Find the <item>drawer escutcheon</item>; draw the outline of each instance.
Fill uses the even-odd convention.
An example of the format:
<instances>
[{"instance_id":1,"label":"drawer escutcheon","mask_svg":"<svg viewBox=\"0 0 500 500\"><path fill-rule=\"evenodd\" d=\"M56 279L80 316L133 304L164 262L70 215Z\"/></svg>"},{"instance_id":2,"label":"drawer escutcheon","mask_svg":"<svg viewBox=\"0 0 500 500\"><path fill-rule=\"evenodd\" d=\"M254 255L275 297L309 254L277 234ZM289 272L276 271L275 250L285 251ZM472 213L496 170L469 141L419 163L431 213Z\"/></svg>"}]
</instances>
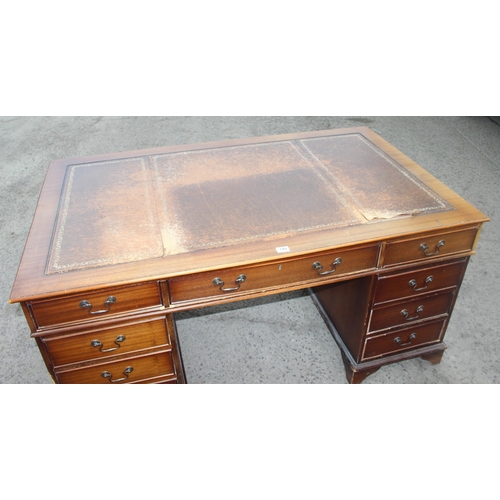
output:
<instances>
[{"instance_id":1,"label":"drawer escutcheon","mask_svg":"<svg viewBox=\"0 0 500 500\"><path fill-rule=\"evenodd\" d=\"M129 374L133 371L133 367L129 366L128 368L127 366L123 372L123 374L126 376L121 378L112 380L112 375L110 372L106 371L102 372L101 375L103 378L107 378L108 379L110 383L114 383L123 381L127 379L128 379Z\"/></svg>"},{"instance_id":2,"label":"drawer escutcheon","mask_svg":"<svg viewBox=\"0 0 500 500\"><path fill-rule=\"evenodd\" d=\"M342 263L342 259L339 257L334 260L331 266L333 270L326 271L322 271L323 267L319 261L314 262L312 266L313 269L318 271L318 275L322 275L322 276L331 274L337 271L336 267Z\"/></svg>"},{"instance_id":3,"label":"drawer escutcheon","mask_svg":"<svg viewBox=\"0 0 500 500\"><path fill-rule=\"evenodd\" d=\"M99 351L104 353L108 352L111 352L116 350L120 348L120 343L126 340L126 337L123 335L119 335L114 342L117 346L118 347L112 347L107 349L103 349L103 345L101 341L97 340L92 340L91 342L91 346L94 347L100 347Z\"/></svg>"},{"instance_id":4,"label":"drawer escutcheon","mask_svg":"<svg viewBox=\"0 0 500 500\"><path fill-rule=\"evenodd\" d=\"M421 305L417 307L416 311L416 315L410 317L409 314L410 314L407 309L405 309L401 310L400 314L405 317L405 320L408 321L414 320L419 318L419 313L424 311L424 307L425 306Z\"/></svg>"},{"instance_id":5,"label":"drawer escutcheon","mask_svg":"<svg viewBox=\"0 0 500 500\"><path fill-rule=\"evenodd\" d=\"M436 249L433 253L429 253L429 248L427 244L426 243L422 243L419 248L419 249L423 251L425 257L433 256L439 254L440 248L444 246L445 244L445 240L440 240L436 245Z\"/></svg>"},{"instance_id":6,"label":"drawer escutcheon","mask_svg":"<svg viewBox=\"0 0 500 500\"><path fill-rule=\"evenodd\" d=\"M96 311L91 310L93 306L90 302L86 300L82 300L79 304L81 308L86 309L88 310L89 314L95 315L99 314L103 314L109 312L111 308L111 307L116 301L116 297L112 296L110 296L105 300L104 305L107 308Z\"/></svg>"},{"instance_id":7,"label":"drawer escutcheon","mask_svg":"<svg viewBox=\"0 0 500 500\"><path fill-rule=\"evenodd\" d=\"M241 275L240 274L234 282L238 285L235 287L223 288L225 283L222 279L218 277L214 278L212 282L215 286L219 286L219 289L224 292L230 292L239 290L241 283L245 281L246 279L246 275L242 274Z\"/></svg>"},{"instance_id":8,"label":"drawer escutcheon","mask_svg":"<svg viewBox=\"0 0 500 500\"><path fill-rule=\"evenodd\" d=\"M418 284L416 280L415 279L411 279L408 284L414 291L422 291L427 289L428 287L428 283L431 283L434 279L432 275L430 275L426 278L425 282L425 286L417 288Z\"/></svg>"},{"instance_id":9,"label":"drawer escutcheon","mask_svg":"<svg viewBox=\"0 0 500 500\"><path fill-rule=\"evenodd\" d=\"M407 346L412 344L412 339L413 341L416 337L416 333L412 333L409 337L409 341L405 343L402 343L402 341L400 337L399 336L395 338L394 338L393 342L397 344L401 347L403 346Z\"/></svg>"}]
</instances>

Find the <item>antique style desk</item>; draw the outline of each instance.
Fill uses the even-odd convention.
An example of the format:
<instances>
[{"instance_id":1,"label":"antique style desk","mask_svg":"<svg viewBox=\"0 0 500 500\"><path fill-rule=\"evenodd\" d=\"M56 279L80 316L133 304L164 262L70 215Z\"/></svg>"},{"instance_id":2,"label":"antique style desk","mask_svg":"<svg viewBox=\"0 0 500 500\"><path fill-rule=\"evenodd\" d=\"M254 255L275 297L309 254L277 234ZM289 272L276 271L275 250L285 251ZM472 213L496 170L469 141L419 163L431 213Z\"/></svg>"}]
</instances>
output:
<instances>
[{"instance_id":1,"label":"antique style desk","mask_svg":"<svg viewBox=\"0 0 500 500\"><path fill-rule=\"evenodd\" d=\"M443 339L470 255L474 250L485 216L380 137L365 127L144 150L54 161L50 165L11 295L11 303L20 303L52 378L59 383L150 383L186 381L175 325L175 312L307 287L341 350L349 382L359 382L383 365L418 356L438 364L445 348Z\"/></svg>"}]
</instances>

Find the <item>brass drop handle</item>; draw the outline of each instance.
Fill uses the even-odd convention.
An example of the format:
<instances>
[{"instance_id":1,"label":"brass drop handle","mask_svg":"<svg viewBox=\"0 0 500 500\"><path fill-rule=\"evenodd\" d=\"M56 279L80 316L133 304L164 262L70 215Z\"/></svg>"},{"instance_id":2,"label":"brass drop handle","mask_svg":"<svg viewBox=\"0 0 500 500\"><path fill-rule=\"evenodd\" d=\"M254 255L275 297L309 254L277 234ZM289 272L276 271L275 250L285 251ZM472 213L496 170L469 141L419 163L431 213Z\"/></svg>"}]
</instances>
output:
<instances>
[{"instance_id":1,"label":"brass drop handle","mask_svg":"<svg viewBox=\"0 0 500 500\"><path fill-rule=\"evenodd\" d=\"M239 290L241 283L245 281L246 279L246 275L242 274L236 278L235 283L238 285L235 287L223 288L225 283L222 279L218 277L214 278L212 282L214 286L219 286L219 289L224 292L230 292Z\"/></svg>"},{"instance_id":2,"label":"brass drop handle","mask_svg":"<svg viewBox=\"0 0 500 500\"><path fill-rule=\"evenodd\" d=\"M104 303L104 306L106 306L106 309L96 310L98 311L92 311L93 306L90 302L86 300L82 300L79 305L80 305L80 307L84 309L88 309L89 314L95 315L99 314L103 314L109 312L112 305L113 304L115 303L117 299L113 296L109 296Z\"/></svg>"},{"instance_id":3,"label":"brass drop handle","mask_svg":"<svg viewBox=\"0 0 500 500\"><path fill-rule=\"evenodd\" d=\"M409 337L409 341L405 343L402 343L402 341L400 337L396 337L394 340L394 342L400 346L400 347L410 345L412 342L416 337L416 333L412 333Z\"/></svg>"},{"instance_id":4,"label":"brass drop handle","mask_svg":"<svg viewBox=\"0 0 500 500\"><path fill-rule=\"evenodd\" d=\"M318 274L324 276L324 275L328 275L333 273L336 272L336 267L342 263L342 259L340 258L336 258L330 266L334 269L327 271L322 271L323 267L319 261L314 262L312 266L313 269L318 271Z\"/></svg>"},{"instance_id":5,"label":"brass drop handle","mask_svg":"<svg viewBox=\"0 0 500 500\"><path fill-rule=\"evenodd\" d=\"M436 245L436 249L433 253L429 253L429 248L427 244L426 243L422 243L419 248L419 249L423 251L424 255L424 256L428 257L429 256L433 256L439 254L440 248L444 246L445 244L445 240L440 240Z\"/></svg>"},{"instance_id":6,"label":"brass drop handle","mask_svg":"<svg viewBox=\"0 0 500 500\"><path fill-rule=\"evenodd\" d=\"M126 376L118 379L112 379L112 375L110 372L106 371L102 372L101 375L103 378L107 378L108 379L110 383L114 383L123 381L127 379L128 379L128 375L133 371L133 367L129 366L128 368L127 366L123 372L123 374Z\"/></svg>"},{"instance_id":7,"label":"brass drop handle","mask_svg":"<svg viewBox=\"0 0 500 500\"><path fill-rule=\"evenodd\" d=\"M408 321L414 320L419 318L419 313L423 311L425 306L421 305L417 307L415 316L409 316L410 313L405 309L401 310L400 314L404 316L405 316L405 320Z\"/></svg>"},{"instance_id":8,"label":"brass drop handle","mask_svg":"<svg viewBox=\"0 0 500 500\"><path fill-rule=\"evenodd\" d=\"M416 280L414 279L410 280L408 284L414 291L419 291L426 290L428 287L428 283L431 283L433 280L433 276L431 275L427 277L425 281L425 286L418 288L417 289L418 284Z\"/></svg>"},{"instance_id":9,"label":"brass drop handle","mask_svg":"<svg viewBox=\"0 0 500 500\"><path fill-rule=\"evenodd\" d=\"M91 342L91 346L94 347L100 347L100 352L107 353L105 352L110 352L116 350L120 348L120 343L126 340L126 337L122 335L119 335L114 342L117 346L118 347L112 347L107 349L103 349L103 344L98 340L92 340Z\"/></svg>"}]
</instances>

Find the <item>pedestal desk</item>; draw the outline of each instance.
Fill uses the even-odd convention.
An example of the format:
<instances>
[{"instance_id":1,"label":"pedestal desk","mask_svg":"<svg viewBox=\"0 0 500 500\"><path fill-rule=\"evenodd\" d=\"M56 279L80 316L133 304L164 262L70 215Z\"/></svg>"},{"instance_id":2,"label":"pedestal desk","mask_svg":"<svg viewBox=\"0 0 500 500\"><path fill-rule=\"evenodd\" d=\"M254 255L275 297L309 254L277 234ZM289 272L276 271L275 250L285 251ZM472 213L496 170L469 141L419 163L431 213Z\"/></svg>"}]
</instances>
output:
<instances>
[{"instance_id":1,"label":"pedestal desk","mask_svg":"<svg viewBox=\"0 0 500 500\"><path fill-rule=\"evenodd\" d=\"M299 289L307 288L341 350L348 382L359 382L384 365L417 356L438 364L446 347L443 339L466 267L477 241L482 225L488 218L367 127L234 140L51 161L10 299L11 303L20 303L53 380L58 383L153 383L186 382L176 331L174 312Z\"/></svg>"}]
</instances>

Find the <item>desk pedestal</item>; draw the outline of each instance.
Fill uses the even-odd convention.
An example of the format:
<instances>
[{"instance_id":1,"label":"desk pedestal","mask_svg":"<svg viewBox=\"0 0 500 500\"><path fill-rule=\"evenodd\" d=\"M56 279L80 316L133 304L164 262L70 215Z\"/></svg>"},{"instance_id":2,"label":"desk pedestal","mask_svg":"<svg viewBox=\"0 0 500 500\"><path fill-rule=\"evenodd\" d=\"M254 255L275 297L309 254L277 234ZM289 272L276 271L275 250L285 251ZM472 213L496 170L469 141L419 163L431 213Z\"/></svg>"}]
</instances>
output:
<instances>
[{"instance_id":1,"label":"desk pedestal","mask_svg":"<svg viewBox=\"0 0 500 500\"><path fill-rule=\"evenodd\" d=\"M469 257L421 266L415 266L395 271L317 287L310 289L311 296L341 350L348 382L359 383L382 366L412 358L419 357L435 364L440 362L446 346L443 340Z\"/></svg>"}]
</instances>

